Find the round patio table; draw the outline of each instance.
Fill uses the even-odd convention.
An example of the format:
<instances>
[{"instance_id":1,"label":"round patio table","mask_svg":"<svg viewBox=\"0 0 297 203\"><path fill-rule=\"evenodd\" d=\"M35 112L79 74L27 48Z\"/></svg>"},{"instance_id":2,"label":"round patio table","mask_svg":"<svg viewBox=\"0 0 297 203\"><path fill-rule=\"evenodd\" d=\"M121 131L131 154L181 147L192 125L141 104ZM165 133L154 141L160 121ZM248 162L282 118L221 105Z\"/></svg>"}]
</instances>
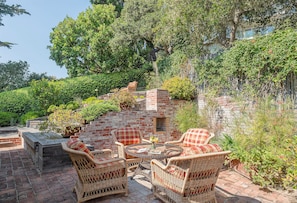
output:
<instances>
[{"instance_id":1,"label":"round patio table","mask_svg":"<svg viewBox=\"0 0 297 203\"><path fill-rule=\"evenodd\" d=\"M182 153L183 149L179 146L172 144L155 144L155 148L152 147L152 143L142 143L138 144L134 144L127 146L126 145L125 151L128 155L136 157L141 158L141 161L138 166L135 170L134 173L131 178L133 179L134 176L138 175L142 175L146 177L149 181L151 181L150 170L150 161L153 159L163 160L166 162L168 158L176 156L178 156Z\"/></svg>"}]
</instances>

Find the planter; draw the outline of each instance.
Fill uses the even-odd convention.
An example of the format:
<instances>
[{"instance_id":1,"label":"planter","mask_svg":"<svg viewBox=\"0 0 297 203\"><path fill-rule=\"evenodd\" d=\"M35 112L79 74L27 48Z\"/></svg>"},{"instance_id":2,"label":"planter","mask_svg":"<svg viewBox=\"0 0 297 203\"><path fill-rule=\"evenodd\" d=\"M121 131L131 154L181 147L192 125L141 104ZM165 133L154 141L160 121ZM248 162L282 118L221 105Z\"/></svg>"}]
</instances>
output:
<instances>
[{"instance_id":1,"label":"planter","mask_svg":"<svg viewBox=\"0 0 297 203\"><path fill-rule=\"evenodd\" d=\"M65 138L69 138L71 136L75 135L75 133L78 133L81 129L81 127L79 126L74 127L72 126L67 126L65 129L63 134L61 135Z\"/></svg>"},{"instance_id":2,"label":"planter","mask_svg":"<svg viewBox=\"0 0 297 203\"><path fill-rule=\"evenodd\" d=\"M233 160L231 160L230 165L230 167L238 173L251 180L252 178L252 177L251 173L246 170L246 166L241 161L237 159Z\"/></svg>"}]
</instances>

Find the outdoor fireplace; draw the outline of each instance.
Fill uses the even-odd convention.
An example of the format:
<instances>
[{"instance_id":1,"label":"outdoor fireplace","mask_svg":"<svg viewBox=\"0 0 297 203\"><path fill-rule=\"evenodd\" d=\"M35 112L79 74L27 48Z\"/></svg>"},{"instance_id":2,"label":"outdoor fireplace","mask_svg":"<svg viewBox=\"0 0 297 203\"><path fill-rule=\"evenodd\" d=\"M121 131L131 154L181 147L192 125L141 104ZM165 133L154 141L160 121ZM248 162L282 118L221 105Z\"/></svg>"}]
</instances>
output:
<instances>
[{"instance_id":1,"label":"outdoor fireplace","mask_svg":"<svg viewBox=\"0 0 297 203\"><path fill-rule=\"evenodd\" d=\"M156 117L155 119L154 117L153 123L154 123L153 127L154 131L154 134L166 134L169 129L169 118L163 117Z\"/></svg>"}]
</instances>

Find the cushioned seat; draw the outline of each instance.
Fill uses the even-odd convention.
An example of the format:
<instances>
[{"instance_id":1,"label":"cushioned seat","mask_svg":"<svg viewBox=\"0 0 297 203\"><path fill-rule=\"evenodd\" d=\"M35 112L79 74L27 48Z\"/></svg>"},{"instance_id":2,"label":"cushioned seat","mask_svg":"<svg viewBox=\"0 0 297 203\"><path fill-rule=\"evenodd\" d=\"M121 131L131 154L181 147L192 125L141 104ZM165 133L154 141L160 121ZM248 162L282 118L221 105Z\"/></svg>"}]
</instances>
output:
<instances>
[{"instance_id":1,"label":"cushioned seat","mask_svg":"<svg viewBox=\"0 0 297 203\"><path fill-rule=\"evenodd\" d=\"M152 160L151 164L152 184L153 194L164 202L173 203L187 202L212 203L216 203L217 201L215 195L215 185L220 171L226 158L230 151L222 151L220 152L215 152L175 157L169 158L166 165L158 160Z\"/></svg>"},{"instance_id":2,"label":"cushioned seat","mask_svg":"<svg viewBox=\"0 0 297 203\"><path fill-rule=\"evenodd\" d=\"M70 157L78 175L78 179L74 188L74 190L76 193L78 202L82 202L103 196L121 193L128 195L128 186L127 173L126 160L122 158L113 158L111 150L108 149L91 151L87 148L85 144L79 140L74 138L70 138L68 142L62 143L62 149L68 153Z\"/></svg>"},{"instance_id":3,"label":"cushioned seat","mask_svg":"<svg viewBox=\"0 0 297 203\"><path fill-rule=\"evenodd\" d=\"M174 144L178 145L184 149L184 151L188 151L192 147L200 146L202 145L209 144L210 140L214 137L214 134L209 132L207 129L199 128L192 128L190 129L189 129L181 136L179 140L173 141L167 141L166 143L170 144Z\"/></svg>"},{"instance_id":4,"label":"cushioned seat","mask_svg":"<svg viewBox=\"0 0 297 203\"><path fill-rule=\"evenodd\" d=\"M134 157L126 154L125 151L125 146L133 144L137 144L145 142L149 143L149 140L147 140L143 139L143 137L142 133L139 129L131 127L124 127L116 129L115 129L111 131L114 143L117 145L118 149L118 157L126 159L128 167L128 169L136 168L141 160L140 158Z\"/></svg>"}]
</instances>

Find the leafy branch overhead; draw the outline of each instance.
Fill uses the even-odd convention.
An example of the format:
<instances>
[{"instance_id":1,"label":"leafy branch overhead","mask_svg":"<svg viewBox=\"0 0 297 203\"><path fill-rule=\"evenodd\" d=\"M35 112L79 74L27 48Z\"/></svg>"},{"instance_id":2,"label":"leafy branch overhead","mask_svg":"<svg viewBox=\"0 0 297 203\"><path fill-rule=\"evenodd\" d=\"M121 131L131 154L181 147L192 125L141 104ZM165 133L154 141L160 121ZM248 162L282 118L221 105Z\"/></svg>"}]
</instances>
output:
<instances>
[{"instance_id":1,"label":"leafy branch overhead","mask_svg":"<svg viewBox=\"0 0 297 203\"><path fill-rule=\"evenodd\" d=\"M17 4L10 5L6 4L6 0L0 0L0 26L4 26L4 23L3 25L2 20L3 16L8 15L12 17L16 15L26 14L30 15L30 13L26 11L26 10L21 7L21 5ZM4 47L11 48L12 45L14 45L14 43L2 41L0 39L0 47Z\"/></svg>"}]
</instances>

